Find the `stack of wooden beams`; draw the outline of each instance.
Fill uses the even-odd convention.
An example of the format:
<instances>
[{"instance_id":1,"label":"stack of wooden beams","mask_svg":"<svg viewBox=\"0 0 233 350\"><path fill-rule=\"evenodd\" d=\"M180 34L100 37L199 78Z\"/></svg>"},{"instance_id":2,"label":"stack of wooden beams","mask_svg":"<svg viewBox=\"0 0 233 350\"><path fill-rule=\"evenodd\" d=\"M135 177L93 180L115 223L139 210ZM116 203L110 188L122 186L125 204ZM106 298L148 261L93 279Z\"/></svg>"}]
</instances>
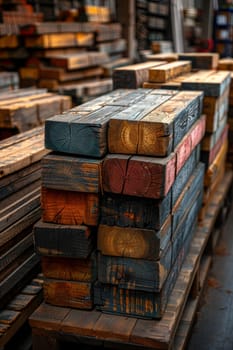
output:
<instances>
[{"instance_id":1,"label":"stack of wooden beams","mask_svg":"<svg viewBox=\"0 0 233 350\"><path fill-rule=\"evenodd\" d=\"M205 163L206 172L205 173L205 187L202 213L201 218L204 217L207 208L218 185L222 180L225 170L225 164L228 145L228 116L229 94L231 79L230 71L214 71L208 70L206 71L200 71L194 74L182 82L181 88L185 90L200 90L204 92L203 112L206 116L206 133L201 146L201 161Z\"/></svg>"},{"instance_id":2,"label":"stack of wooden beams","mask_svg":"<svg viewBox=\"0 0 233 350\"><path fill-rule=\"evenodd\" d=\"M18 89L19 87L19 76L17 72L0 72L0 93L11 90Z\"/></svg>"},{"instance_id":3,"label":"stack of wooden beams","mask_svg":"<svg viewBox=\"0 0 233 350\"><path fill-rule=\"evenodd\" d=\"M46 89L32 89L18 89L3 93L0 96L0 138L3 139L7 137L33 128L44 124L45 120L57 113L61 113L67 110L71 107L71 98L68 96L64 96L48 93Z\"/></svg>"},{"instance_id":4,"label":"stack of wooden beams","mask_svg":"<svg viewBox=\"0 0 233 350\"><path fill-rule=\"evenodd\" d=\"M180 81L186 77L191 71L191 61L177 61L168 63L165 61L152 61L150 62L145 62L117 68L113 72L113 89L122 88L137 88L141 87L148 88L157 88L178 89L180 86Z\"/></svg>"},{"instance_id":5,"label":"stack of wooden beams","mask_svg":"<svg viewBox=\"0 0 233 350\"><path fill-rule=\"evenodd\" d=\"M34 224L40 217L40 189L41 167L40 162L42 157L49 152L44 149L44 132L42 128L38 128L12 137L0 142L0 152L1 156L0 173L0 211L1 215L0 222L0 308L2 309L13 297L30 280L38 273L39 267L39 258L34 252L32 228Z\"/></svg>"},{"instance_id":6,"label":"stack of wooden beams","mask_svg":"<svg viewBox=\"0 0 233 350\"><path fill-rule=\"evenodd\" d=\"M226 70L231 72L231 79L229 95L229 100L228 119L229 130L228 133L228 143L229 141L228 148L228 154L227 156L230 163L232 164L233 160L233 59L231 58L224 58L226 59L221 59L219 60L218 69L221 70Z\"/></svg>"},{"instance_id":7,"label":"stack of wooden beams","mask_svg":"<svg viewBox=\"0 0 233 350\"><path fill-rule=\"evenodd\" d=\"M42 269L45 276L44 295L46 302L56 305L90 309L95 306L103 311L150 318L159 318L163 314L168 298L173 287L192 238L202 200L204 167L199 162L199 145L205 132L205 117L201 116L203 92L182 92L161 90L140 89L136 90L118 90L46 120L45 139L46 148L55 151L42 159L42 220L34 226L35 249L42 257Z\"/></svg>"},{"instance_id":8,"label":"stack of wooden beams","mask_svg":"<svg viewBox=\"0 0 233 350\"><path fill-rule=\"evenodd\" d=\"M95 23L53 22L48 22L23 27L21 33L24 38L24 44L27 49L31 51L31 57L33 54L34 59L29 58L25 65L20 71L21 81L24 86L32 84L36 84L41 88L47 88L51 91L59 91L60 93L69 94L73 97L74 104L80 103L79 99L97 96L112 90L112 81L109 76L112 67L116 67L129 62L122 60L126 51L126 40L122 38L122 28L119 23L99 24Z\"/></svg>"}]
</instances>

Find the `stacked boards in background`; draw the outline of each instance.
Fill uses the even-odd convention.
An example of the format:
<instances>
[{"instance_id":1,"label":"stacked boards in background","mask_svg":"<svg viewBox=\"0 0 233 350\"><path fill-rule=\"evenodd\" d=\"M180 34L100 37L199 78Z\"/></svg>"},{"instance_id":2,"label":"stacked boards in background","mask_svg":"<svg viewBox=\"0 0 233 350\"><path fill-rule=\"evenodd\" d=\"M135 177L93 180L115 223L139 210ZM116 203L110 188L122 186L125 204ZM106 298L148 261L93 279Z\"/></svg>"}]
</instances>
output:
<instances>
[{"instance_id":1,"label":"stacked boards in background","mask_svg":"<svg viewBox=\"0 0 233 350\"><path fill-rule=\"evenodd\" d=\"M24 41L24 46L30 53L28 60L25 62L25 66L20 69L21 82L23 86L35 84L40 88L44 88L73 96L75 105L88 98L92 98L112 90L112 81L110 77L112 68L131 62L125 58L126 48L126 40L122 38L122 26L118 23L112 23L102 24L98 23L50 22L27 26L21 29L21 33Z\"/></svg>"},{"instance_id":2,"label":"stacked boards in background","mask_svg":"<svg viewBox=\"0 0 233 350\"><path fill-rule=\"evenodd\" d=\"M2 309L13 297L20 290L38 273L39 267L39 257L34 253L32 229L33 225L40 217L40 198L41 158L49 152L44 149L44 130L40 127L27 132L19 134L0 142L1 163L0 166L0 211L1 215L0 222L0 308Z\"/></svg>"},{"instance_id":3,"label":"stacked boards in background","mask_svg":"<svg viewBox=\"0 0 233 350\"><path fill-rule=\"evenodd\" d=\"M71 98L68 96L57 95L52 93L48 93L46 89L18 89L0 94L0 139L2 139L28 130L44 124L45 120L57 113L61 113L71 107Z\"/></svg>"},{"instance_id":4,"label":"stacked boards in background","mask_svg":"<svg viewBox=\"0 0 233 350\"><path fill-rule=\"evenodd\" d=\"M203 96L202 92L182 92L161 90L138 89L134 90L116 90L46 121L45 138L46 147L56 152L44 157L42 169L42 220L34 226L35 249L42 257L42 269L45 276L44 291L45 301L55 305L89 309L95 307L103 311L147 318L160 318L164 312L168 298L176 280L183 261L187 253L197 221L197 217L202 201L204 167L199 161L199 145L205 132L205 117L201 116Z\"/></svg>"},{"instance_id":5,"label":"stacked boards in background","mask_svg":"<svg viewBox=\"0 0 233 350\"><path fill-rule=\"evenodd\" d=\"M219 60L218 69L221 70L226 70L230 71L231 77L230 89L229 94L229 100L228 119L229 128L228 133L228 143L229 141L228 150L228 154L227 156L230 163L232 164L233 160L233 59L231 58L224 58L226 59L221 59Z\"/></svg>"}]
</instances>

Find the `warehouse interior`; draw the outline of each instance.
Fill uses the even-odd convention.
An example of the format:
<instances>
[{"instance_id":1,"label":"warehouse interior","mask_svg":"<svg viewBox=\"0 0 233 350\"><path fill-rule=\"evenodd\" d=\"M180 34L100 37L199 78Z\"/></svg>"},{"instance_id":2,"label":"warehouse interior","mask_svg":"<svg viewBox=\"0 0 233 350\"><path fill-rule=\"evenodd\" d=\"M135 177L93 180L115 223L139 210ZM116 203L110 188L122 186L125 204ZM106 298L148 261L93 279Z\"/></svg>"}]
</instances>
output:
<instances>
[{"instance_id":1,"label":"warehouse interior","mask_svg":"<svg viewBox=\"0 0 233 350\"><path fill-rule=\"evenodd\" d=\"M149 350L233 350L233 204L233 0L0 0L0 350L126 349Z\"/></svg>"}]
</instances>

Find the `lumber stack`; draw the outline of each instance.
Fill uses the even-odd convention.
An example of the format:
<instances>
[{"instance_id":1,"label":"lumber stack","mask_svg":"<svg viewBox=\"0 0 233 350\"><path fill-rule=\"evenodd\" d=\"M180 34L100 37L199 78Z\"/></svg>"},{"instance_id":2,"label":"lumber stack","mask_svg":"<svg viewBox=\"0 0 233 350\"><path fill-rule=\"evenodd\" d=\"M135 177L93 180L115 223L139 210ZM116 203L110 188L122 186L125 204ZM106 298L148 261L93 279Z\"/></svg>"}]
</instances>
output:
<instances>
[{"instance_id":1,"label":"lumber stack","mask_svg":"<svg viewBox=\"0 0 233 350\"><path fill-rule=\"evenodd\" d=\"M18 89L3 93L0 96L0 138L2 139L8 136L23 132L44 124L45 120L56 113L61 113L71 107L71 101L70 97L48 93L46 89Z\"/></svg>"},{"instance_id":2,"label":"lumber stack","mask_svg":"<svg viewBox=\"0 0 233 350\"><path fill-rule=\"evenodd\" d=\"M94 97L103 94L112 90L112 81L110 77L111 68L123 65L129 62L123 60L126 50L126 40L122 38L122 26L118 23L110 23L106 24L83 22L85 23L77 22L46 22L28 26L21 29L21 34L23 35L25 47L30 51L34 58L29 58L26 63L24 68L20 69L21 82L24 86L35 83L41 88L46 88L52 91L57 91L60 93L71 95L75 105L79 103L82 98Z\"/></svg>"},{"instance_id":3,"label":"lumber stack","mask_svg":"<svg viewBox=\"0 0 233 350\"><path fill-rule=\"evenodd\" d=\"M217 69L218 65L219 58L219 54L215 52L216 53L179 53L178 55L178 59L181 60L187 60L191 61L193 70L197 69L200 70L208 70Z\"/></svg>"},{"instance_id":4,"label":"lumber stack","mask_svg":"<svg viewBox=\"0 0 233 350\"><path fill-rule=\"evenodd\" d=\"M168 298L173 287L192 238L202 200L204 167L199 163L199 145L205 132L205 117L201 116L203 96L202 92L184 92L146 89L126 90L121 89L103 96L46 120L45 133L45 146L54 152L44 157L42 164L42 220L34 226L34 238L36 251L42 256L42 270L45 276L44 291L45 301L54 305L90 309L94 307L103 311L147 318L160 318L164 311Z\"/></svg>"},{"instance_id":5,"label":"lumber stack","mask_svg":"<svg viewBox=\"0 0 233 350\"><path fill-rule=\"evenodd\" d=\"M32 229L34 224L40 217L40 189L41 167L40 162L42 157L49 152L44 149L44 134L42 128L37 128L12 137L0 142L1 165L0 166L0 211L1 215L0 224L0 308L2 309L13 297L17 293L38 273L39 267L39 257L34 253Z\"/></svg>"},{"instance_id":6,"label":"lumber stack","mask_svg":"<svg viewBox=\"0 0 233 350\"><path fill-rule=\"evenodd\" d=\"M230 71L231 75L231 79L229 95L229 100L228 119L228 123L229 127L228 132L228 143L229 141L228 148L228 152L227 156L228 160L232 163L233 157L233 59L231 58L229 58L219 59L218 70L225 70Z\"/></svg>"},{"instance_id":7,"label":"lumber stack","mask_svg":"<svg viewBox=\"0 0 233 350\"><path fill-rule=\"evenodd\" d=\"M113 89L122 88L137 88L141 87L148 88L157 88L178 89L180 86L180 81L178 84L178 79L182 78L183 80L191 71L191 65L190 61L179 61L171 62L167 63L166 61L150 61L137 64L116 68L113 73Z\"/></svg>"},{"instance_id":8,"label":"lumber stack","mask_svg":"<svg viewBox=\"0 0 233 350\"><path fill-rule=\"evenodd\" d=\"M228 146L228 123L227 125L228 117L229 94L231 79L230 71L214 71L208 70L206 71L199 71L182 82L181 86L183 89L194 90L200 90L204 92L203 112L206 116L206 133L201 146L201 161L204 162L206 171L204 183L205 185L204 197L201 218L204 217L207 208L215 191L216 187L222 180L225 170L225 163Z\"/></svg>"}]
</instances>

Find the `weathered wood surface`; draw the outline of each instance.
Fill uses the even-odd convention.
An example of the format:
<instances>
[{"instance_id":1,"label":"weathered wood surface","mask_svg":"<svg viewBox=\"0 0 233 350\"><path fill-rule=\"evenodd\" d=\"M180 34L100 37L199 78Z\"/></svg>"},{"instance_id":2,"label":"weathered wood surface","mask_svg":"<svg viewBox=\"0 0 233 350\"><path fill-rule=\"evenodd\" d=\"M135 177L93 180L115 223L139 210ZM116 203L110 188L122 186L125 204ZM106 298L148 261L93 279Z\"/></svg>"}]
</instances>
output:
<instances>
[{"instance_id":1,"label":"weathered wood surface","mask_svg":"<svg viewBox=\"0 0 233 350\"><path fill-rule=\"evenodd\" d=\"M7 197L27 186L36 181L40 179L41 175L41 167L40 162L37 162L33 164L20 170L2 178L1 177L0 184L0 200L2 200Z\"/></svg>"},{"instance_id":2,"label":"weathered wood surface","mask_svg":"<svg viewBox=\"0 0 233 350\"><path fill-rule=\"evenodd\" d=\"M182 139L189 129L200 116L202 108L202 100L203 96L201 92L179 92L173 96L169 94L160 96L160 90L154 90L154 94L149 94L140 102L118 113L109 120L108 140L109 150L112 153L136 154L156 156L165 156L175 149L177 145Z\"/></svg>"},{"instance_id":3,"label":"weathered wood surface","mask_svg":"<svg viewBox=\"0 0 233 350\"><path fill-rule=\"evenodd\" d=\"M43 221L57 224L72 225L83 225L97 226L99 221L99 195L95 193L74 192L70 191L57 190L46 188L42 188L41 193L41 199L42 217Z\"/></svg>"},{"instance_id":4,"label":"weathered wood surface","mask_svg":"<svg viewBox=\"0 0 233 350\"><path fill-rule=\"evenodd\" d=\"M203 138L201 144L201 150L204 151L210 151L215 145L218 141L227 123L230 124L229 121L231 120L226 117L227 118L222 119L222 120L217 129L215 132L211 133L206 132L206 133Z\"/></svg>"},{"instance_id":5,"label":"weathered wood surface","mask_svg":"<svg viewBox=\"0 0 233 350\"><path fill-rule=\"evenodd\" d=\"M182 168L189 157L192 151L199 145L205 134L206 118L204 114L203 116L196 121L196 122L186 134L181 141L177 146L175 149L176 157L176 175L179 173Z\"/></svg>"},{"instance_id":6,"label":"weathered wood surface","mask_svg":"<svg viewBox=\"0 0 233 350\"><path fill-rule=\"evenodd\" d=\"M23 262L10 274L2 281L0 283L0 307L1 307L7 303L12 297L14 295L23 287L24 287L28 280L32 279L32 275L35 275L38 271L39 261L39 257L35 254L33 254Z\"/></svg>"},{"instance_id":7,"label":"weathered wood surface","mask_svg":"<svg viewBox=\"0 0 233 350\"><path fill-rule=\"evenodd\" d=\"M35 248L38 253L42 255L49 256L59 257L76 258L87 258L95 247L96 233L92 230L86 226L76 225L59 225L47 223L40 221L34 226L34 236Z\"/></svg>"},{"instance_id":8,"label":"weathered wood surface","mask_svg":"<svg viewBox=\"0 0 233 350\"><path fill-rule=\"evenodd\" d=\"M218 67L219 61L219 54L217 53L182 53L178 54L178 59L181 60L190 60L192 63L192 69L209 69L207 70L215 69Z\"/></svg>"},{"instance_id":9,"label":"weathered wood surface","mask_svg":"<svg viewBox=\"0 0 233 350\"><path fill-rule=\"evenodd\" d=\"M102 172L103 180L103 191L121 194L141 197L158 199L163 198L169 191L175 179L175 171L176 157L175 153L171 153L167 158L160 158L136 156L119 155L119 154L106 156L103 163L103 174ZM112 175L114 172L114 178Z\"/></svg>"},{"instance_id":10,"label":"weathered wood surface","mask_svg":"<svg viewBox=\"0 0 233 350\"><path fill-rule=\"evenodd\" d=\"M101 190L101 168L102 160L98 160L89 158L81 158L63 155L50 154L43 158L42 163L42 186L47 188L63 190L80 192L99 193Z\"/></svg>"},{"instance_id":11,"label":"weathered wood surface","mask_svg":"<svg viewBox=\"0 0 233 350\"><path fill-rule=\"evenodd\" d=\"M78 71L68 71L63 68L57 67L44 66L40 68L40 79L54 79L59 82L65 82L75 80L83 79L93 77L97 77L103 75L103 71L104 72L102 67L98 67L76 70Z\"/></svg>"},{"instance_id":12,"label":"weathered wood surface","mask_svg":"<svg viewBox=\"0 0 233 350\"><path fill-rule=\"evenodd\" d=\"M48 119L45 124L45 143L46 147L55 151L99 157L104 155L107 151L107 131L110 118L119 111L138 102L148 95L150 91L146 90L131 91L129 90L117 90L117 91L100 97L89 102L73 108L62 115L58 115Z\"/></svg>"},{"instance_id":13,"label":"weathered wood surface","mask_svg":"<svg viewBox=\"0 0 233 350\"><path fill-rule=\"evenodd\" d=\"M211 164L206 171L204 180L204 184L206 187L211 186L214 184L219 173L224 166L226 161L226 157L228 148L228 141L226 140L225 139L221 147L214 160Z\"/></svg>"},{"instance_id":14,"label":"weathered wood surface","mask_svg":"<svg viewBox=\"0 0 233 350\"><path fill-rule=\"evenodd\" d=\"M185 242L184 247L180 251L176 260L172 267L162 288L159 292L149 292L142 290L132 290L118 287L120 286L105 284L98 282L95 284L94 295L96 307L102 311L110 313L140 318L155 319L160 319L165 312L169 297L175 284L184 259L189 248L190 239ZM190 236L192 237L191 231Z\"/></svg>"},{"instance_id":15,"label":"weathered wood surface","mask_svg":"<svg viewBox=\"0 0 233 350\"><path fill-rule=\"evenodd\" d=\"M127 227L132 227L154 229L159 230L170 213L171 207L171 190L162 200L145 199L141 197L140 202L137 197L129 196L124 195L124 196L107 193L104 194L101 199L100 216L100 223L104 225Z\"/></svg>"},{"instance_id":16,"label":"weathered wood surface","mask_svg":"<svg viewBox=\"0 0 233 350\"><path fill-rule=\"evenodd\" d=\"M61 96L46 93L42 94L37 94L25 97L13 98L3 100L5 101L0 101L0 126L6 128L17 128L20 132L28 130L39 125L43 124L45 119L57 113L61 113L71 107L71 101L70 97L66 96Z\"/></svg>"},{"instance_id":17,"label":"weathered wood surface","mask_svg":"<svg viewBox=\"0 0 233 350\"><path fill-rule=\"evenodd\" d=\"M25 37L24 42L26 47L29 48L51 48L78 47L89 47L93 46L94 42L94 37L93 33L60 33L58 34L43 34L35 36L29 36Z\"/></svg>"},{"instance_id":18,"label":"weathered wood surface","mask_svg":"<svg viewBox=\"0 0 233 350\"><path fill-rule=\"evenodd\" d=\"M16 192L17 198L19 194L22 197L16 199L13 203L11 197L7 197L1 204L0 209L0 231L6 230L10 226L40 206L40 194L39 183L34 190L29 188L29 192L25 195L25 189L21 190L18 195ZM5 206L3 207L4 202Z\"/></svg>"},{"instance_id":19,"label":"weathered wood surface","mask_svg":"<svg viewBox=\"0 0 233 350\"><path fill-rule=\"evenodd\" d=\"M175 232L186 210L191 207L191 206L194 201L198 191L202 189L204 184L204 165L201 163L199 163L193 172L179 197L174 205L172 209L172 232Z\"/></svg>"},{"instance_id":20,"label":"weathered wood surface","mask_svg":"<svg viewBox=\"0 0 233 350\"><path fill-rule=\"evenodd\" d=\"M172 207L173 207L178 198L187 182L197 165L200 159L200 148L198 145L192 152L183 166L180 171L176 176L175 181L171 189L172 199Z\"/></svg>"},{"instance_id":21,"label":"weathered wood surface","mask_svg":"<svg viewBox=\"0 0 233 350\"><path fill-rule=\"evenodd\" d=\"M218 65L218 70L224 70L233 71L233 62L232 58L221 58L220 60L219 58Z\"/></svg>"},{"instance_id":22,"label":"weathered wood surface","mask_svg":"<svg viewBox=\"0 0 233 350\"><path fill-rule=\"evenodd\" d=\"M0 251L2 251L6 249L8 249L16 242L27 234L32 230L32 227L34 223L40 219L41 213L40 206L37 207L37 208L31 211L26 215L25 215L19 220L18 220L14 223L4 230L0 232Z\"/></svg>"},{"instance_id":23,"label":"weathered wood surface","mask_svg":"<svg viewBox=\"0 0 233 350\"><path fill-rule=\"evenodd\" d=\"M55 116L46 122L45 135L45 147L58 151L96 157L101 157L107 153L107 128L109 119L115 114L121 110L121 107L115 106L104 106L98 110L88 114L79 113L79 112Z\"/></svg>"},{"instance_id":24,"label":"weathered wood surface","mask_svg":"<svg viewBox=\"0 0 233 350\"><path fill-rule=\"evenodd\" d=\"M99 254L98 259L98 281L104 284L116 285L120 288L131 290L139 290L144 291L157 292L161 289L170 270L171 266L172 247L170 242L161 255L160 259L156 261L141 259L135 259L124 257L107 256Z\"/></svg>"},{"instance_id":25,"label":"weathered wood surface","mask_svg":"<svg viewBox=\"0 0 233 350\"><path fill-rule=\"evenodd\" d=\"M97 276L97 271L96 258L95 253L86 259L69 258L43 256L41 258L41 263L43 275L47 278L53 279L73 281L90 282L96 280Z\"/></svg>"},{"instance_id":26,"label":"weathered wood surface","mask_svg":"<svg viewBox=\"0 0 233 350\"><path fill-rule=\"evenodd\" d=\"M33 245L33 238L32 233L30 233L24 238L16 244L10 249L1 254L0 261L0 281L1 281L8 275L4 274L4 270L5 270L9 271L9 267L12 265L14 266L13 271L15 267L15 262L16 264L16 268L19 264L20 260L20 256L23 256L26 252L30 250L30 254L31 254L33 250L31 249ZM11 271L12 273L12 268Z\"/></svg>"},{"instance_id":27,"label":"weathered wood surface","mask_svg":"<svg viewBox=\"0 0 233 350\"><path fill-rule=\"evenodd\" d=\"M54 305L66 307L76 308L83 309L93 309L93 288L92 283L88 282L69 281L61 280L49 279L45 279L43 287L44 296L44 300L48 303Z\"/></svg>"},{"instance_id":28,"label":"weathered wood surface","mask_svg":"<svg viewBox=\"0 0 233 350\"><path fill-rule=\"evenodd\" d=\"M42 288L40 284L36 280L32 280L27 286L27 290L23 291L11 300L0 313L0 346L3 348L12 338L16 333L24 325L28 318L36 309L42 301ZM37 287L37 290L34 288Z\"/></svg>"},{"instance_id":29,"label":"weathered wood surface","mask_svg":"<svg viewBox=\"0 0 233 350\"><path fill-rule=\"evenodd\" d=\"M97 248L103 255L125 257L133 258L137 259L156 260L160 257L161 253L161 249L163 250L167 246L172 234L171 225L171 217L169 216L160 230L156 231L151 229L144 229L113 226L99 225L97 237Z\"/></svg>"},{"instance_id":30,"label":"weathered wood surface","mask_svg":"<svg viewBox=\"0 0 233 350\"><path fill-rule=\"evenodd\" d=\"M222 145L227 138L228 136L228 125L226 125L220 135L217 141L211 149L206 151L206 150L201 151L201 161L205 163L207 169L212 162L213 162L217 155Z\"/></svg>"},{"instance_id":31,"label":"weathered wood surface","mask_svg":"<svg viewBox=\"0 0 233 350\"><path fill-rule=\"evenodd\" d=\"M68 54L58 55L55 57L51 57L50 61L52 66L61 67L71 70L89 67L100 65L109 62L109 58L107 54L106 53L98 52L92 52L91 51L87 52L74 54Z\"/></svg>"},{"instance_id":32,"label":"weathered wood surface","mask_svg":"<svg viewBox=\"0 0 233 350\"><path fill-rule=\"evenodd\" d=\"M181 85L182 89L187 90L201 90L203 91L205 96L209 96L218 97L222 95L226 88L228 88L231 80L230 72L226 71L214 71L208 70L206 71L199 71L192 76L184 80Z\"/></svg>"},{"instance_id":33,"label":"weathered wood surface","mask_svg":"<svg viewBox=\"0 0 233 350\"><path fill-rule=\"evenodd\" d=\"M232 172L227 174L217 191L202 226L199 226L191 242L190 250L183 264L177 280L169 299L165 312L161 320L142 320L138 318L106 314L95 310L91 311L76 310L67 308L56 308L44 303L36 310L30 318L30 324L33 329L33 334L38 334L42 335L43 330L46 337L52 337L54 343L58 344L58 339L60 333L64 341L67 335L72 335L73 341L80 342L92 341L93 343L98 341L102 345L103 341L106 345L114 345L117 347L125 347L130 348L130 346L138 347L142 349L169 349L174 343L174 339L187 302L190 290L198 269L201 256L202 256L210 235L213 229L216 218L228 191L232 181Z\"/></svg>"},{"instance_id":34,"label":"weathered wood surface","mask_svg":"<svg viewBox=\"0 0 233 350\"><path fill-rule=\"evenodd\" d=\"M0 178L10 174L34 163L39 161L44 155L48 153L44 146L44 141L43 128L40 127L25 133L23 133L18 136L13 136L9 139L4 140L0 142L1 159L0 164Z\"/></svg>"},{"instance_id":35,"label":"weathered wood surface","mask_svg":"<svg viewBox=\"0 0 233 350\"><path fill-rule=\"evenodd\" d=\"M163 61L158 61L156 62L150 62L140 63L132 65L116 68L113 72L113 89L125 88L130 89L128 88L135 89L141 87L144 81L148 81L149 75L149 69L154 66L162 65L163 64L167 62Z\"/></svg>"},{"instance_id":36,"label":"weathered wood surface","mask_svg":"<svg viewBox=\"0 0 233 350\"><path fill-rule=\"evenodd\" d=\"M175 61L177 62L172 62L162 65L158 67L153 67L149 69L149 81L151 82L162 83L174 78L179 75L183 74L188 73L191 71L191 62L187 61Z\"/></svg>"}]
</instances>

